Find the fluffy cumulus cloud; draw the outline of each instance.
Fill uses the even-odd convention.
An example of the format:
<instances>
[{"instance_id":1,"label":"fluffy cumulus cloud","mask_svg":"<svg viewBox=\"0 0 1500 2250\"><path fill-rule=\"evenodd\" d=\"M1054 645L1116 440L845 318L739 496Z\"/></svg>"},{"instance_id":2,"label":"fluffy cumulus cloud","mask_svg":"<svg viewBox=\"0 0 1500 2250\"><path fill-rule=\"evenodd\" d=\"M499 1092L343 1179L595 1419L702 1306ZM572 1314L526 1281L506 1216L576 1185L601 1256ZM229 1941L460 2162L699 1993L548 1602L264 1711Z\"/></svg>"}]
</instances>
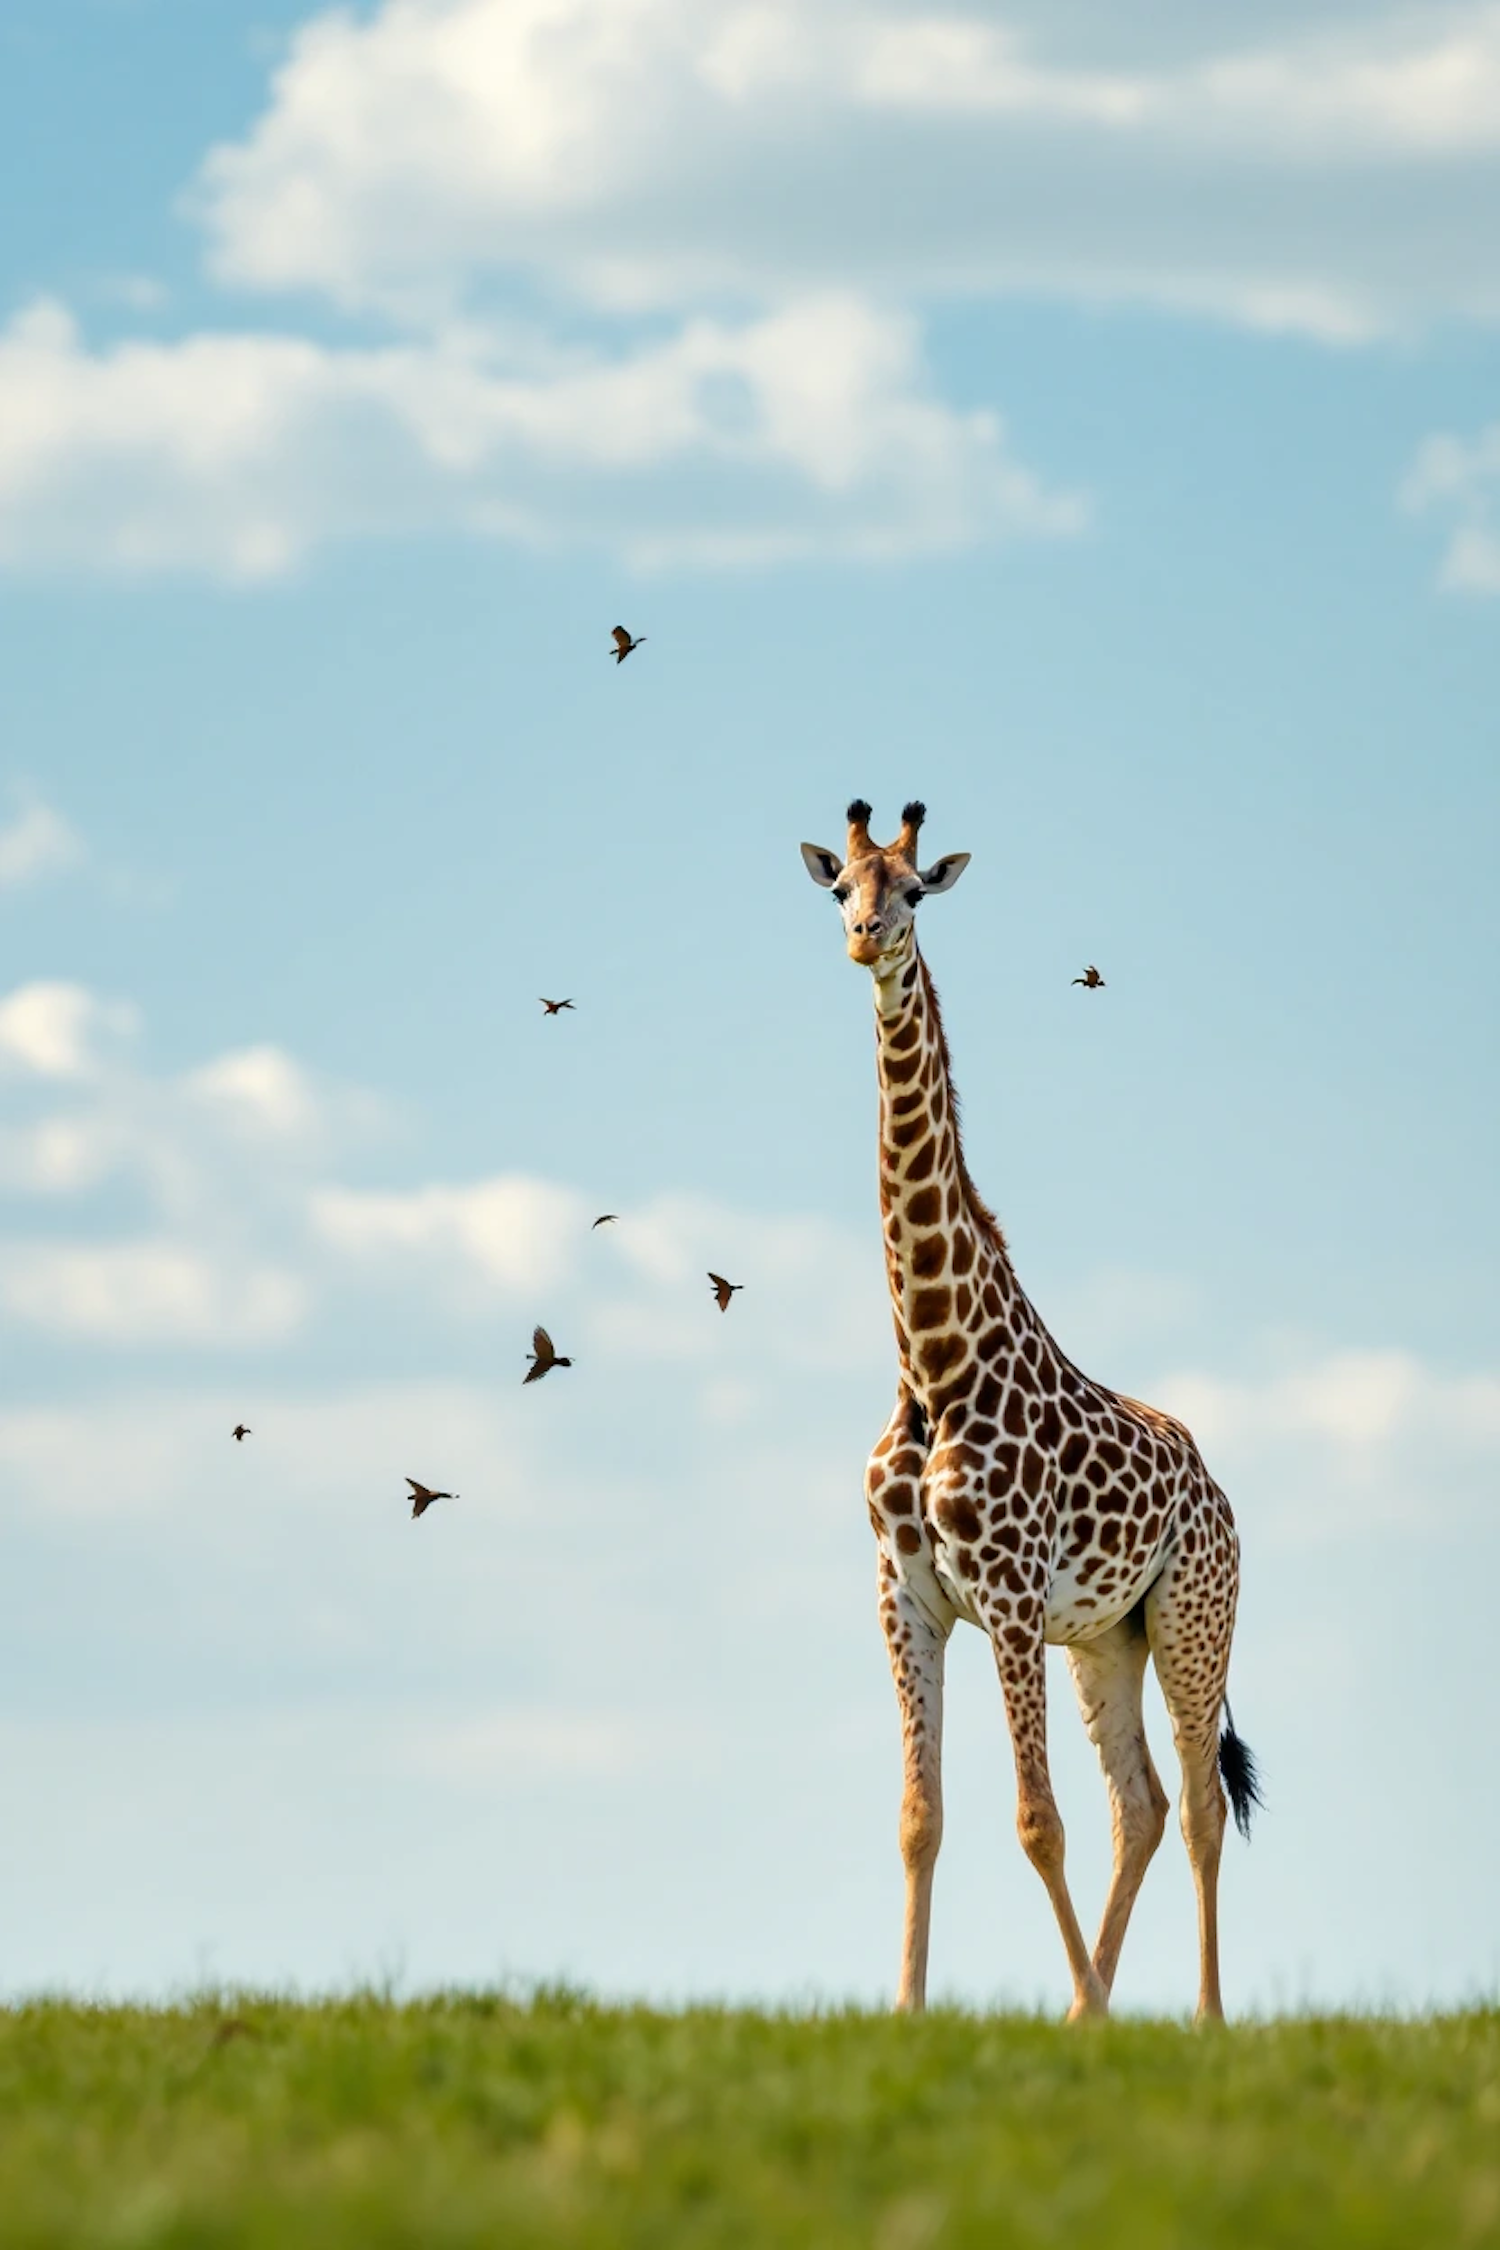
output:
<instances>
[{"instance_id":1,"label":"fluffy cumulus cloud","mask_svg":"<svg viewBox=\"0 0 1500 2250\"><path fill-rule=\"evenodd\" d=\"M99 1042L108 1035L128 1032L134 1027L134 1011L125 1005L104 1001L82 987L62 981L37 981L15 989L0 1000L0 1065L46 1079L74 1079L94 1076L100 1067Z\"/></svg>"},{"instance_id":2,"label":"fluffy cumulus cloud","mask_svg":"<svg viewBox=\"0 0 1500 2250\"><path fill-rule=\"evenodd\" d=\"M954 410L931 392L914 323L845 295L801 301L749 319L693 318L664 339L565 350L475 324L362 350L267 333L210 334L89 351L68 311L53 302L32 305L0 337L0 561L41 567L93 562L129 571L199 569L242 580L279 574L326 540L444 531L540 544L608 544L637 564L761 561L819 553L870 555L951 548L1004 533L1065 534L1084 520L1080 499L1048 488L1017 462L994 412Z\"/></svg>"},{"instance_id":3,"label":"fluffy cumulus cloud","mask_svg":"<svg viewBox=\"0 0 1500 2250\"><path fill-rule=\"evenodd\" d=\"M178 1075L150 1071L132 1012L76 985L37 983L0 998L0 1066L9 1066L12 1098L0 1137L0 1323L52 1341L114 1352L175 1345L215 1351L327 1348L379 1306L382 1332L424 1351L440 1331L453 1352L502 1312L511 1322L517 1360L542 1305L595 1360L625 1372L650 1362L695 1382L695 1411L719 1425L748 1419L768 1384L795 1366L811 1381L867 1364L888 1342L875 1241L851 1242L821 1220L760 1215L708 1197L661 1193L596 1233L593 1210L571 1184L510 1170L465 1180L354 1186L338 1174L350 1157L366 1168L394 1138L385 1106L360 1089L327 1082L277 1046L236 1047ZM731 1325L713 1308L706 1275L713 1266L746 1285ZM829 1291L858 1275L850 1312L828 1321Z\"/></svg>"},{"instance_id":4,"label":"fluffy cumulus cloud","mask_svg":"<svg viewBox=\"0 0 1500 2250\"><path fill-rule=\"evenodd\" d=\"M778 0L389 0L366 17L325 13L300 31L253 131L209 157L198 192L218 272L239 284L324 290L346 303L417 312L462 295L479 275L521 269L600 302L678 304L729 286L766 298L823 286L1041 290L1210 310L1251 323L1345 339L1440 312L1500 310L1487 224L1500 154L1500 9L1470 4L1416 11L1377 0L1262 12L1256 33L1166 3L1122 14L1091 3L934 11L909 0L827 0L814 11Z\"/></svg>"},{"instance_id":5,"label":"fluffy cumulus cloud","mask_svg":"<svg viewBox=\"0 0 1500 2250\"><path fill-rule=\"evenodd\" d=\"M485 1282L506 1290L557 1282L570 1271L587 1218L579 1195L548 1182L517 1174L454 1185L428 1184L409 1191L370 1191L328 1186L316 1190L310 1206L313 1229L324 1242L368 1266L427 1269L446 1278L469 1268Z\"/></svg>"},{"instance_id":6,"label":"fluffy cumulus cloud","mask_svg":"<svg viewBox=\"0 0 1500 2250\"><path fill-rule=\"evenodd\" d=\"M1469 442L1449 434L1435 435L1422 446L1401 489L1401 502L1410 513L1435 517L1449 528L1441 581L1453 591L1500 596L1500 423L1495 423Z\"/></svg>"},{"instance_id":7,"label":"fluffy cumulus cloud","mask_svg":"<svg viewBox=\"0 0 1500 2250\"><path fill-rule=\"evenodd\" d=\"M85 855L80 837L54 808L28 793L19 799L12 818L0 824L0 892L29 884L48 875L60 873L78 864Z\"/></svg>"},{"instance_id":8,"label":"fluffy cumulus cloud","mask_svg":"<svg viewBox=\"0 0 1500 2250\"><path fill-rule=\"evenodd\" d=\"M708 1197L666 1191L619 1215L606 1234L594 1230L592 1209L571 1186L520 1173L380 1192L325 1184L313 1190L308 1207L313 1237L369 1283L425 1292L459 1313L486 1317L497 1303L559 1298L592 1350L624 1369L646 1363L692 1371L702 1385L698 1403L717 1422L743 1420L753 1409L762 1379L790 1365L825 1375L877 1362L889 1339L875 1241L853 1241L826 1222L804 1216L770 1217ZM722 1316L712 1311L708 1271L725 1270L765 1309L762 1319L736 1301L734 1331L746 1353L731 1372L721 1364ZM858 1278L836 1320L826 1318L826 1307L849 1275Z\"/></svg>"},{"instance_id":9,"label":"fluffy cumulus cloud","mask_svg":"<svg viewBox=\"0 0 1500 2250\"><path fill-rule=\"evenodd\" d=\"M255 1344L281 1338L299 1325L305 1308L304 1290L295 1275L256 1263L235 1263L201 1253L169 1239L82 1245L7 1245L0 1277L0 1312L16 1321L69 1338L139 1347L161 1344Z\"/></svg>"},{"instance_id":10,"label":"fluffy cumulus cloud","mask_svg":"<svg viewBox=\"0 0 1500 2250\"><path fill-rule=\"evenodd\" d=\"M0 1234L0 1322L56 1340L113 1348L267 1346L283 1340L304 1324L316 1284L297 1246L308 1179L330 1150L370 1131L379 1113L367 1096L320 1084L277 1048L232 1051L181 1077L152 1074L141 1061L135 1009L71 983L39 981L0 997L0 1071L8 1078L6 1122L0 1130L0 1196L11 1198L0 1227L24 1218L26 1231Z\"/></svg>"},{"instance_id":11,"label":"fluffy cumulus cloud","mask_svg":"<svg viewBox=\"0 0 1500 2250\"><path fill-rule=\"evenodd\" d=\"M91 349L66 307L46 299L16 312L0 338L0 565L197 571L248 582L285 572L330 540L445 534L607 550L640 567L919 554L1080 528L1085 500L1016 455L996 407L960 408L939 395L913 304L1004 291L1158 306L1346 343L1444 316L1500 313L1487 217L1500 173L1500 7L1462 3L1417 13L1376 0L1267 7L1251 40L1172 0L1122 14L1091 1L936 11L900 0L530 0L386 0L366 11L316 13L293 34L259 117L205 159L187 200L220 283L376 316L356 344L288 319ZM1488 526L1465 518L1449 556L1450 582L1486 586L1499 574ZM15 846L23 866L62 847L35 817Z\"/></svg>"},{"instance_id":12,"label":"fluffy cumulus cloud","mask_svg":"<svg viewBox=\"0 0 1500 2250\"><path fill-rule=\"evenodd\" d=\"M1162 1379L1157 1397L1190 1424L1213 1468L1239 1505L1251 1494L1252 1517L1284 1544L1299 1546L1345 1537L1355 1525L1449 1523L1488 1519L1500 1449L1500 1377L1488 1370L1458 1372L1435 1367L1402 1348L1305 1353L1263 1378L1230 1377L1204 1370L1181 1370Z\"/></svg>"},{"instance_id":13,"label":"fluffy cumulus cloud","mask_svg":"<svg viewBox=\"0 0 1500 2250\"><path fill-rule=\"evenodd\" d=\"M315 1084L307 1071L288 1053L268 1043L226 1053L189 1073L181 1084L184 1095L233 1129L285 1143L320 1143L337 1110L348 1120L362 1114L373 1119L379 1111L367 1096L340 1089L336 1094Z\"/></svg>"}]
</instances>

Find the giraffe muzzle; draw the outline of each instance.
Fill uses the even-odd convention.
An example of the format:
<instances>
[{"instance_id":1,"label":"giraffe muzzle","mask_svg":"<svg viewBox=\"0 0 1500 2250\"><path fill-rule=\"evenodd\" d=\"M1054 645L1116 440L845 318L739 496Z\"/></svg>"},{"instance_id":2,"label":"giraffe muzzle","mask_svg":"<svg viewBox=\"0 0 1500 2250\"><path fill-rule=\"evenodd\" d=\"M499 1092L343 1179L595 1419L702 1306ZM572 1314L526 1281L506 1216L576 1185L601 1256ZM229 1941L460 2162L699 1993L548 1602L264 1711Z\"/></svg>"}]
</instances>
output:
<instances>
[{"instance_id":1,"label":"giraffe muzzle","mask_svg":"<svg viewBox=\"0 0 1500 2250\"><path fill-rule=\"evenodd\" d=\"M853 927L847 937L847 949L850 959L860 965L876 968L885 963L893 964L906 956L907 927L898 928L893 935L890 924L881 918L874 918Z\"/></svg>"}]
</instances>

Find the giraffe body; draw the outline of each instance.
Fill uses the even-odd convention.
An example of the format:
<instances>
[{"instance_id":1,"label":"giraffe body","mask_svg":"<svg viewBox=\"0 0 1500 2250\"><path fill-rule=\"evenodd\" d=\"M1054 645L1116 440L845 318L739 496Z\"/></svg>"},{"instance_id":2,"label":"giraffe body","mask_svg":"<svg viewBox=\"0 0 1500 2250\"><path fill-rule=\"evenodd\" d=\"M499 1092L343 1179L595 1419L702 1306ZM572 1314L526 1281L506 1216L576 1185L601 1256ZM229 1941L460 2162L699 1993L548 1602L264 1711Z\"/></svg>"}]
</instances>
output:
<instances>
[{"instance_id":1,"label":"giraffe body","mask_svg":"<svg viewBox=\"0 0 1500 2250\"><path fill-rule=\"evenodd\" d=\"M1016 1760L1019 1837L1049 1890L1074 1981L1073 2015L1104 2013L1134 1897L1163 1830L1168 1802L1144 1740L1140 1696L1147 1658L1155 1661L1183 1770L1181 1817L1199 1896L1200 2016L1219 2016L1216 1880L1225 1816L1218 1735L1238 1588L1238 1544L1229 1506L1180 1422L1087 1378L1063 1355L1018 1283L1001 1232L967 1174L938 999L916 944L914 910L922 897L952 887L968 859L956 854L919 874L915 854L923 808L909 805L897 843L882 850L868 839L868 806L852 805L846 858L804 845L806 865L842 906L850 955L874 971L880 1101L880 1201L899 1364L897 1407L866 1468L866 1495L878 1552L879 1607L901 1708L906 1772L901 1824L908 1901L899 2005L924 2005L932 1878L942 1833L941 1742L944 1648L958 1620L986 1631L997 1661ZM1051 1788L1046 1749L1045 1646L1065 1646L1082 1714L1105 1771L1114 1823L1114 1875L1094 1951L1086 1948L1064 1879L1064 1839ZM1236 1819L1244 1826L1254 1797L1253 1767L1232 1731Z\"/></svg>"}]
</instances>

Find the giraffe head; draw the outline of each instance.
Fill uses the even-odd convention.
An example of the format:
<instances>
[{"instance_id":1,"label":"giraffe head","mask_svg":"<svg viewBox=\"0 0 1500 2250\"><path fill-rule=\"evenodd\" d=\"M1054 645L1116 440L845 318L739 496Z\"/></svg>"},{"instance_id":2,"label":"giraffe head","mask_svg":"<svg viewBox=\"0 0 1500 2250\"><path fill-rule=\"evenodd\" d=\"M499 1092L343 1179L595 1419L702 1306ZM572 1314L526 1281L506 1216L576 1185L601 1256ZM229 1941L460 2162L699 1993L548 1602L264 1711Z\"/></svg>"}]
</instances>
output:
<instances>
[{"instance_id":1,"label":"giraffe head","mask_svg":"<svg viewBox=\"0 0 1500 2250\"><path fill-rule=\"evenodd\" d=\"M886 977L908 957L914 941L914 914L922 898L951 890L970 860L967 853L949 854L922 870L918 863L918 839L926 807L915 800L904 805L899 836L884 848L874 844L867 829L872 807L858 798L847 807L848 841L843 861L832 851L805 842L800 849L811 879L832 893L842 912L849 958Z\"/></svg>"}]
</instances>

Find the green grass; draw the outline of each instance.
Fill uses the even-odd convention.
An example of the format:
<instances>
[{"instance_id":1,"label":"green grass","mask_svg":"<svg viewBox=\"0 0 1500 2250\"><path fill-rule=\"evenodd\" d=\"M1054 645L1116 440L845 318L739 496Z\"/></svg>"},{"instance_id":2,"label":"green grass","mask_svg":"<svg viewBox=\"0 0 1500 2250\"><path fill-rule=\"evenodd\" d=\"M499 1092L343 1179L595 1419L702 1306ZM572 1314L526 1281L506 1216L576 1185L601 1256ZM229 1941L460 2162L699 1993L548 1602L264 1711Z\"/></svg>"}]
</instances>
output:
<instances>
[{"instance_id":1,"label":"green grass","mask_svg":"<svg viewBox=\"0 0 1500 2250\"><path fill-rule=\"evenodd\" d=\"M0 2013L0 2239L8 2250L43 2244L216 2246L569 2245L667 2250L681 2244L920 2250L966 2245L1181 2246L1389 2245L1404 2250L1500 2243L1500 2011L1409 2023L1371 2019L1289 2021L1204 2035L1156 2022L1078 2027L939 2012L918 2023L853 2013L803 2019L704 2009L676 2015L598 2006L564 1995L524 2002L473 1994L399 2005L371 1997L309 2006L244 1996L156 2011L43 2002Z\"/></svg>"}]
</instances>

